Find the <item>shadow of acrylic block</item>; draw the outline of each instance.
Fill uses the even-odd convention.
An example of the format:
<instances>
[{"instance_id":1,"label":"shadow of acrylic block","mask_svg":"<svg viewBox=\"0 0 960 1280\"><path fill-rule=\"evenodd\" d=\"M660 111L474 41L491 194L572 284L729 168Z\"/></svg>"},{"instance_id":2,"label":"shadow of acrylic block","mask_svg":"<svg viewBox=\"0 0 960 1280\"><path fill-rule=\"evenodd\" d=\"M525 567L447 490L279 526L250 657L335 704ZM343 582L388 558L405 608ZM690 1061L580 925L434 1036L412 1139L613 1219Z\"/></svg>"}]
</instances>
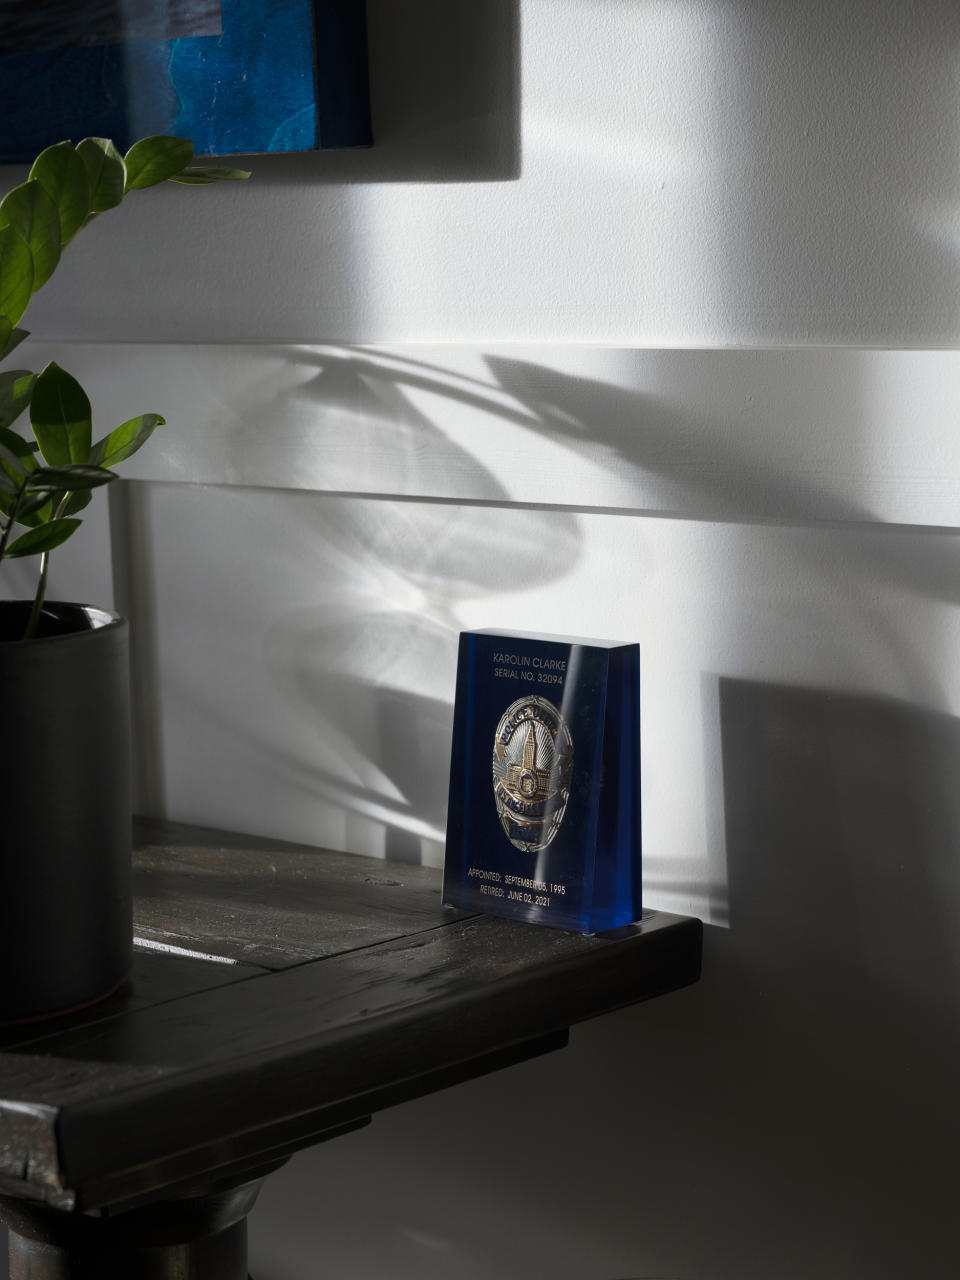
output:
<instances>
[{"instance_id":1,"label":"shadow of acrylic block","mask_svg":"<svg viewBox=\"0 0 960 1280\"><path fill-rule=\"evenodd\" d=\"M750 1102L788 1168L791 1186L810 1186L821 1204L845 1205L852 1225L868 1204L870 1229L857 1246L863 1256L857 1274L884 1274L946 1274L955 1258L955 1243L943 1205L955 1178L955 1152L960 1139L958 1001L960 978L960 719L898 699L725 678L719 682L730 914L727 959L736 1005L724 1016L734 1022L752 1018L750 1036L758 1056Z\"/></svg>"}]
</instances>

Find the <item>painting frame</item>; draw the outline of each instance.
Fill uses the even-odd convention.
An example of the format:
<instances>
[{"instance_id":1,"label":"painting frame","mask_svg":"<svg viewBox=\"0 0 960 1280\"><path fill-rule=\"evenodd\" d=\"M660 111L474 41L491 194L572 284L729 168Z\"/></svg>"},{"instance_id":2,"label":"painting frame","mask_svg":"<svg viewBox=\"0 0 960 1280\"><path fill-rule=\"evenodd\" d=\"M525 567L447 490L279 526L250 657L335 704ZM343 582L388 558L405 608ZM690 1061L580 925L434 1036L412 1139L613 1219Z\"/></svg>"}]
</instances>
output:
<instances>
[{"instance_id":1,"label":"painting frame","mask_svg":"<svg viewBox=\"0 0 960 1280\"><path fill-rule=\"evenodd\" d=\"M372 144L364 0L103 0L108 12L97 26L84 7L84 31L71 24L71 8L61 0L45 0L53 17L47 29L38 26L36 0L31 0L30 17L19 29L23 47L15 50L17 5L7 12L0 69L8 106L0 122L0 163L28 162L48 144L90 136L112 137L123 151L140 137L158 133L192 138L199 157L300 152ZM197 34L181 34L194 6ZM150 38L126 39L128 33Z\"/></svg>"}]
</instances>

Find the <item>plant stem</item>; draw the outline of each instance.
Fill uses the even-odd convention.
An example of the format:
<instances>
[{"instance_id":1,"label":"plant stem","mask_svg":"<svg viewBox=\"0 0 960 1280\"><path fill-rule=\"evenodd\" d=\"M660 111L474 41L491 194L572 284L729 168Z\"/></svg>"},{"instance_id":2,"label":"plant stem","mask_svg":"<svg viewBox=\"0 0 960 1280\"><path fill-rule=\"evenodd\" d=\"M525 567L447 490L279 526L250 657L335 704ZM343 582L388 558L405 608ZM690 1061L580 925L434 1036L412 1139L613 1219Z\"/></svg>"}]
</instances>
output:
<instances>
[{"instance_id":1,"label":"plant stem","mask_svg":"<svg viewBox=\"0 0 960 1280\"><path fill-rule=\"evenodd\" d=\"M49 552L43 552L41 556L41 564L38 584L28 622L22 639L26 641L34 638L38 627L45 597L49 560Z\"/></svg>"},{"instance_id":2,"label":"plant stem","mask_svg":"<svg viewBox=\"0 0 960 1280\"><path fill-rule=\"evenodd\" d=\"M36 591L29 619L22 639L26 641L34 638L37 630L45 598L50 555L46 550L41 556L40 572ZM54 514L54 519L59 518L69 502L73 492L66 492L63 497Z\"/></svg>"}]
</instances>

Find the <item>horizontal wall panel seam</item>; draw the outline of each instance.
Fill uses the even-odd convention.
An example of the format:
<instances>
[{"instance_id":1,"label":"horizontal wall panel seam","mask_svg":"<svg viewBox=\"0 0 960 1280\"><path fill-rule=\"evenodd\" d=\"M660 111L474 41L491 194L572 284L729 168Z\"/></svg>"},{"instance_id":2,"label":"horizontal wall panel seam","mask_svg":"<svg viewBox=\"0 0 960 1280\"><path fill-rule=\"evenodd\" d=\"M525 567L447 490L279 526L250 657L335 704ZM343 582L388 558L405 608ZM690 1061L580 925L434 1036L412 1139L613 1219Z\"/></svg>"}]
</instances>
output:
<instances>
[{"instance_id":1,"label":"horizontal wall panel seam","mask_svg":"<svg viewBox=\"0 0 960 1280\"><path fill-rule=\"evenodd\" d=\"M960 352L838 348L662 350L548 345L320 346L60 343L27 341L17 362L37 368L52 358L78 376L90 392L98 435L139 412L161 412L167 420L146 449L123 466L131 479L305 490L350 496L734 522L897 525L943 529L960 528Z\"/></svg>"}]
</instances>

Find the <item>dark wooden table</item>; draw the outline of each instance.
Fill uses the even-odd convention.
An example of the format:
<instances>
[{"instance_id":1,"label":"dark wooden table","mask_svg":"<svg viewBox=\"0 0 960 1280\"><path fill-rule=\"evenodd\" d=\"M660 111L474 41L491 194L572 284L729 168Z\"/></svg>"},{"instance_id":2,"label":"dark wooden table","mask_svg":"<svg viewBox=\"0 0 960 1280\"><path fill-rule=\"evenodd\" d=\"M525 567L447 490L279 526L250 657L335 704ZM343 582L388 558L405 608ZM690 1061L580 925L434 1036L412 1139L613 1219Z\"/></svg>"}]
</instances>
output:
<instances>
[{"instance_id":1,"label":"dark wooden table","mask_svg":"<svg viewBox=\"0 0 960 1280\"><path fill-rule=\"evenodd\" d=\"M188 827L140 822L136 833L135 873L137 954L127 987L93 1008L60 1019L0 1030L0 1215L10 1228L12 1280L123 1276L140 1280L235 1280L246 1275L245 1218L263 1178L297 1150L354 1129L380 1109L563 1046L572 1024L694 982L699 976L702 928L698 920L650 911L637 926L590 938L442 908L439 871Z\"/></svg>"}]
</instances>

